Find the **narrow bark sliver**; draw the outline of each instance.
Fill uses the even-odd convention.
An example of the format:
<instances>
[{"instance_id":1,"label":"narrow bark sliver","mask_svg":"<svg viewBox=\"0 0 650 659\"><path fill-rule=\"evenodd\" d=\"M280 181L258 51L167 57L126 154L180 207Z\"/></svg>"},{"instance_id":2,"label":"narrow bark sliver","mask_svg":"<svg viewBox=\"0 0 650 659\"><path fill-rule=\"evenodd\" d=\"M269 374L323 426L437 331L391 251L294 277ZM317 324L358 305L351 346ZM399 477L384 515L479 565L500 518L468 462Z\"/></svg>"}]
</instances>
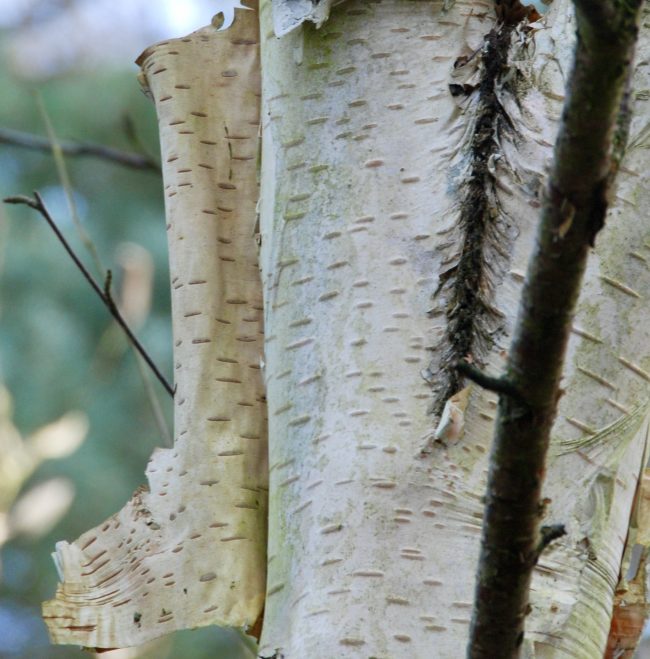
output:
<instances>
[{"instance_id":1,"label":"narrow bark sliver","mask_svg":"<svg viewBox=\"0 0 650 659\"><path fill-rule=\"evenodd\" d=\"M56 558L62 578L55 599L44 604L44 614L53 641L102 648L133 646L177 629L209 625L251 627L260 615L264 601L267 492L266 406L260 366L263 334L261 289L254 238L259 111L259 72L257 12L240 12L232 29L222 32L208 26L184 38L162 42L148 49L139 59L148 91L155 101L160 127L172 288L175 382L175 448L155 451L147 468L148 486L140 488L121 511L71 544L58 542Z\"/></svg>"}]
</instances>

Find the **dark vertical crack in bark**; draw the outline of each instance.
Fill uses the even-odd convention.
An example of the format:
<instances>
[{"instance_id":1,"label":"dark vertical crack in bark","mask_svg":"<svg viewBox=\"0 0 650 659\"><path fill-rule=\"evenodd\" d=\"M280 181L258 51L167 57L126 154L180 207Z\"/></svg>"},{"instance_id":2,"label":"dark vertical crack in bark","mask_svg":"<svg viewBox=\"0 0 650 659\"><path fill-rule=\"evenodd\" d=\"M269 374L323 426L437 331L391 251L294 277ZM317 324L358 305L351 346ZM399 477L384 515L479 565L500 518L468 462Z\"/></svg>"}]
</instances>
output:
<instances>
[{"instance_id":1,"label":"dark vertical crack in bark","mask_svg":"<svg viewBox=\"0 0 650 659\"><path fill-rule=\"evenodd\" d=\"M433 297L443 299L446 328L441 344L440 366L431 369L431 382L439 383L435 390L432 412L439 416L447 399L462 388L464 377L454 368L457 362L464 359L480 365L494 342L495 336L502 330L503 316L493 305L494 289L508 266L510 223L499 205L493 171L500 154L499 136L511 126L498 97L498 88L508 69L508 54L513 26L499 25L486 35L480 57L482 72L479 84L472 92L478 94L475 112L475 122L471 138L468 170L461 185L461 209L457 228L460 248L452 262L439 276L439 285ZM442 246L443 251L450 248L448 244Z\"/></svg>"}]
</instances>

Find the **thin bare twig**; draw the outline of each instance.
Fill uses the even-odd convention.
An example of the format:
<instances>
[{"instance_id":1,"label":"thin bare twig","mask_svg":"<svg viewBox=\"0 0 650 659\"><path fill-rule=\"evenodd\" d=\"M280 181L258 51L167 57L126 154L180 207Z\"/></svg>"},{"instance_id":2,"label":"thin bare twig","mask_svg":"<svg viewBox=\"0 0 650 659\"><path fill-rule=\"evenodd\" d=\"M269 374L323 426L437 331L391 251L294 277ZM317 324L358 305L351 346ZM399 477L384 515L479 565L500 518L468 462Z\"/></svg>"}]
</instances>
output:
<instances>
[{"instance_id":1,"label":"thin bare twig","mask_svg":"<svg viewBox=\"0 0 650 659\"><path fill-rule=\"evenodd\" d=\"M128 113L124 113L122 119L122 125L124 133L130 146L134 151L136 153L140 154L144 157L146 156L155 167L160 174L161 172L161 168L156 159L150 152L144 142L141 138L136 126L135 122Z\"/></svg>"},{"instance_id":2,"label":"thin bare twig","mask_svg":"<svg viewBox=\"0 0 650 659\"><path fill-rule=\"evenodd\" d=\"M33 93L38 110L45 126L59 180L64 191L71 218L81 240L94 262L98 275L103 276L105 271L99 253L90 236L84 228L79 215L71 180L59 140L41 94L37 89Z\"/></svg>"},{"instance_id":3,"label":"thin bare twig","mask_svg":"<svg viewBox=\"0 0 650 659\"><path fill-rule=\"evenodd\" d=\"M173 437L162 410L160 403L153 386L149 372L140 354L133 348L135 355L135 360L143 382L147 399L149 403L154 421L159 433L165 447L171 447L173 444Z\"/></svg>"},{"instance_id":4,"label":"thin bare twig","mask_svg":"<svg viewBox=\"0 0 650 659\"><path fill-rule=\"evenodd\" d=\"M54 232L72 260L116 321L123 330L131 343L153 372L170 396L174 397L174 389L162 374L145 349L129 328L110 295L110 275L105 284L107 290L103 291L71 247L57 226L38 192L34 192L34 199L23 195L8 197L2 200L6 203L27 205L40 213Z\"/></svg>"},{"instance_id":5,"label":"thin bare twig","mask_svg":"<svg viewBox=\"0 0 650 659\"><path fill-rule=\"evenodd\" d=\"M63 155L76 157L81 156L94 157L112 162L129 168L160 173L160 166L148 155L134 152L124 151L111 147L95 143L71 141L61 141L59 144ZM7 144L32 150L47 152L51 152L51 144L48 138L39 136L31 133L5 128L0 128L0 143Z\"/></svg>"},{"instance_id":6,"label":"thin bare twig","mask_svg":"<svg viewBox=\"0 0 650 659\"><path fill-rule=\"evenodd\" d=\"M457 371L470 380L487 390L502 395L506 395L523 400L523 396L512 383L503 377L498 377L490 376L466 361L460 361L455 365Z\"/></svg>"},{"instance_id":7,"label":"thin bare twig","mask_svg":"<svg viewBox=\"0 0 650 659\"><path fill-rule=\"evenodd\" d=\"M146 369L143 359L132 343L131 346L135 353L136 363L141 376L154 419L161 436L164 440L167 447L172 446L173 439L165 419L158 399L153 389L149 374ZM112 290L113 274L111 270L107 270L104 282L104 292L105 296L111 305L111 309L117 310L116 304L112 296Z\"/></svg>"}]
</instances>

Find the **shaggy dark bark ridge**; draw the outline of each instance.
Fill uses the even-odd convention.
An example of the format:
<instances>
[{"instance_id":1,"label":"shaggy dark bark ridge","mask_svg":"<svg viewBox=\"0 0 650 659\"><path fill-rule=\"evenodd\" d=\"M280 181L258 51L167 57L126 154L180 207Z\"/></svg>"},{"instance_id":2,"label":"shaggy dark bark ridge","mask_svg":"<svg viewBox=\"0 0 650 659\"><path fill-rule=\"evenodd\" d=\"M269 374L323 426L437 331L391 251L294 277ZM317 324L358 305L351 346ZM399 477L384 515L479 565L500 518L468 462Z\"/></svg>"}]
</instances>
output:
<instances>
[{"instance_id":1,"label":"shaggy dark bark ridge","mask_svg":"<svg viewBox=\"0 0 650 659\"><path fill-rule=\"evenodd\" d=\"M487 34L480 54L482 71L480 81L476 89L460 85L449 85L452 95L477 93L476 117L469 149L470 155L469 171L461 186L461 209L456 231L460 249L450 265L439 277L439 284L433 298L445 297L446 330L441 342L442 351L440 367L430 369L436 374L432 381L442 382L435 391L432 413L440 415L447 399L464 387L464 376L455 366L464 360L480 364L494 342L494 336L502 329L503 315L493 306L494 288L508 267L509 223L499 206L493 172L494 162L499 154L499 136L511 125L498 97L498 85L509 69L507 61L513 27L501 24ZM440 249L450 249L448 243Z\"/></svg>"},{"instance_id":2,"label":"shaggy dark bark ridge","mask_svg":"<svg viewBox=\"0 0 650 659\"><path fill-rule=\"evenodd\" d=\"M560 378L573 315L590 248L604 223L609 191L616 170L627 122L618 118L627 111L625 93L636 42L642 0L576 0L577 45L552 166L543 201L541 220L536 246L529 265L513 339L506 366L505 379L523 395L522 400L501 392L490 464L474 610L467 656L473 659L517 658L524 636L524 620L529 610L528 597L533 568L545 544L562 532L559 526L550 535L539 530L541 512L540 497L550 433L561 393Z\"/></svg>"}]
</instances>

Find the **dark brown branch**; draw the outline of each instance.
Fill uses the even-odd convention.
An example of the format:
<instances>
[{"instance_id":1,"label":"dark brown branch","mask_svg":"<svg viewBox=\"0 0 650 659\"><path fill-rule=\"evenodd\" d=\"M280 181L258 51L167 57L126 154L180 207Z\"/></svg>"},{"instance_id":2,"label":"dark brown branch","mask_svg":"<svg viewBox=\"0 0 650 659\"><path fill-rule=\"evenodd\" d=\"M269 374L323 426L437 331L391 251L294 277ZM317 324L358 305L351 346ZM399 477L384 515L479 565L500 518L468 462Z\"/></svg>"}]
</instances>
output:
<instances>
[{"instance_id":1,"label":"dark brown branch","mask_svg":"<svg viewBox=\"0 0 650 659\"><path fill-rule=\"evenodd\" d=\"M523 641L532 571L545 540L540 531L540 495L550 434L560 395L560 380L574 310L591 246L604 223L615 164L612 146L634 52L642 0L576 0L577 43L566 101L545 196L538 236L527 274L504 377L525 395L525 404L508 394L500 396L487 488L480 556L468 653L470 659L511 659L517 657Z\"/></svg>"},{"instance_id":2,"label":"dark brown branch","mask_svg":"<svg viewBox=\"0 0 650 659\"><path fill-rule=\"evenodd\" d=\"M61 141L59 145L63 153L68 156L91 156L110 161L129 168L160 172L160 167L150 156L138 153L119 150L115 148L93 143L66 141ZM51 152L52 144L48 138L25 132L4 128L0 128L0 143L8 144L37 151Z\"/></svg>"},{"instance_id":3,"label":"dark brown branch","mask_svg":"<svg viewBox=\"0 0 650 659\"><path fill-rule=\"evenodd\" d=\"M463 376L489 391L502 395L506 395L523 401L523 396L511 382L502 377L495 377L487 375L484 372L465 361L461 361L456 363L456 368Z\"/></svg>"},{"instance_id":4,"label":"dark brown branch","mask_svg":"<svg viewBox=\"0 0 650 659\"><path fill-rule=\"evenodd\" d=\"M130 329L110 295L111 274L106 275L105 290L100 287L69 244L57 226L38 192L34 192L35 199L24 196L7 197L3 201L10 204L24 204L39 212L44 218L57 237L72 260L100 299L123 330L131 343L147 364L168 393L173 397L174 390L153 361L145 349Z\"/></svg>"},{"instance_id":5,"label":"dark brown branch","mask_svg":"<svg viewBox=\"0 0 650 659\"><path fill-rule=\"evenodd\" d=\"M566 535L566 527L562 524L554 524L552 525L545 525L540 528L540 537L536 552L536 557L535 564L543 552L553 541Z\"/></svg>"}]
</instances>

